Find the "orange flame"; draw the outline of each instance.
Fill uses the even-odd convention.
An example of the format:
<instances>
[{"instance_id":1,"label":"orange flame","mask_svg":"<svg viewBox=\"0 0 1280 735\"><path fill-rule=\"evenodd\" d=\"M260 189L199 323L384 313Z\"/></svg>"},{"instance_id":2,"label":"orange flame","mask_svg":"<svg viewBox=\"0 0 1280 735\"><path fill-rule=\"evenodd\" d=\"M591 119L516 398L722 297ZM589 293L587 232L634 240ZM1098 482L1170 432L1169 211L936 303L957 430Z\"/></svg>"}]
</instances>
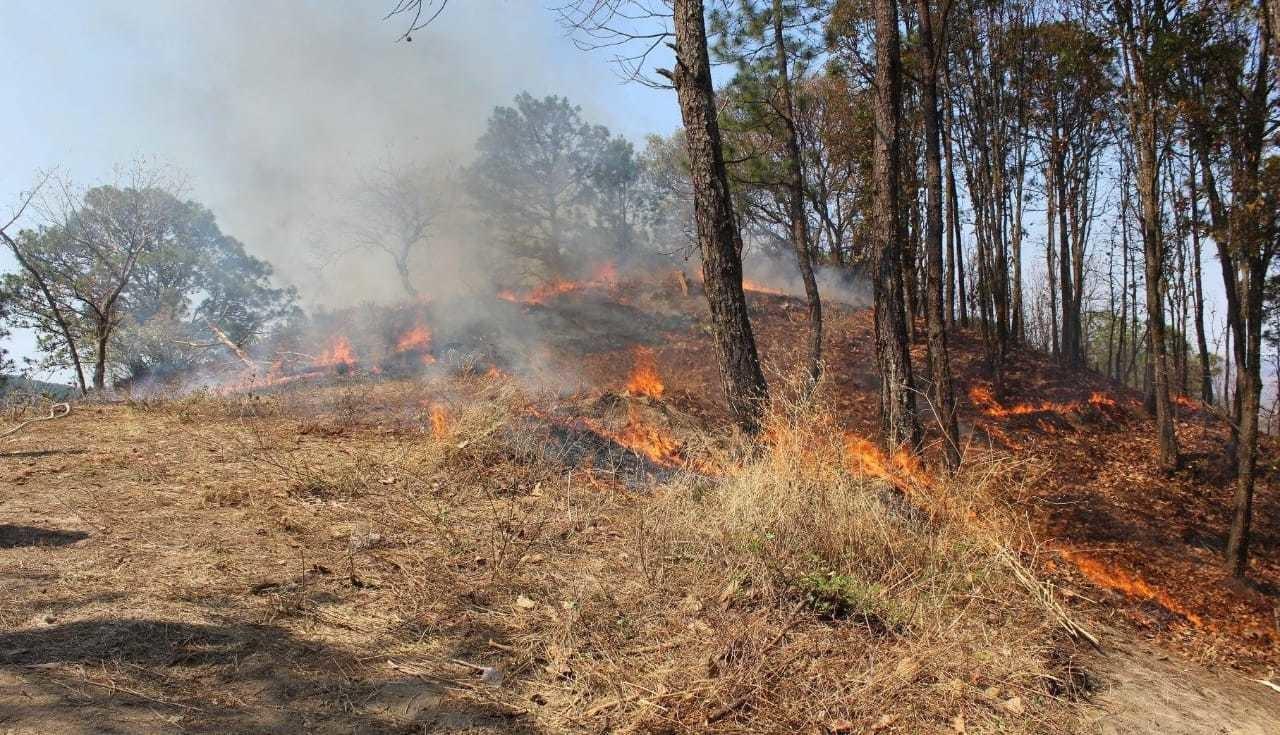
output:
<instances>
[{"instance_id":1,"label":"orange flame","mask_svg":"<svg viewBox=\"0 0 1280 735\"><path fill-rule=\"evenodd\" d=\"M1060 547L1059 552L1067 559L1076 565L1084 576L1099 587L1119 592L1131 598L1155 602L1167 610L1184 618L1196 627L1204 627L1204 619L1177 601L1165 591L1152 585L1135 575L1113 566L1109 567L1104 562L1078 551Z\"/></svg>"},{"instance_id":2,"label":"orange flame","mask_svg":"<svg viewBox=\"0 0 1280 735\"><path fill-rule=\"evenodd\" d=\"M1115 407L1117 404L1116 400L1100 392L1093 392L1089 399L1089 403L1096 406L1100 406Z\"/></svg>"},{"instance_id":3,"label":"orange flame","mask_svg":"<svg viewBox=\"0 0 1280 735\"><path fill-rule=\"evenodd\" d=\"M447 435L449 419L447 409L440 405L432 405L429 409L429 419L433 438L440 439Z\"/></svg>"},{"instance_id":4,"label":"orange flame","mask_svg":"<svg viewBox=\"0 0 1280 735\"><path fill-rule=\"evenodd\" d=\"M743 290L773 295L785 295L784 291L755 282L749 279L743 278Z\"/></svg>"},{"instance_id":5,"label":"orange flame","mask_svg":"<svg viewBox=\"0 0 1280 735\"><path fill-rule=\"evenodd\" d=\"M988 416L995 417L1017 416L1040 413L1067 413L1080 411L1086 404L1096 407L1113 407L1118 404L1114 399L1100 392L1093 392L1087 402L1076 401L1062 402L1042 401L1038 403L1023 403L1010 406L1003 406L996 399L990 387L983 385L976 385L970 389L969 396L974 405L984 411Z\"/></svg>"},{"instance_id":6,"label":"orange flame","mask_svg":"<svg viewBox=\"0 0 1280 735\"><path fill-rule=\"evenodd\" d=\"M575 281L558 277L539 285L526 293L521 294L511 289L504 289L497 292L496 297L503 300L530 305L542 305L558 296L592 287L616 288L619 284L619 276L616 264L611 261L606 261L595 268L589 279L582 281Z\"/></svg>"},{"instance_id":7,"label":"orange flame","mask_svg":"<svg viewBox=\"0 0 1280 735\"><path fill-rule=\"evenodd\" d=\"M430 329L424 325L419 325L414 327L401 336L397 342L395 349L398 353L410 351L424 351L430 348L432 341L432 333Z\"/></svg>"},{"instance_id":8,"label":"orange flame","mask_svg":"<svg viewBox=\"0 0 1280 735\"><path fill-rule=\"evenodd\" d=\"M315 361L315 365L327 367L342 367L349 368L355 365L357 361L354 351L348 339L340 335L332 340L329 346Z\"/></svg>"},{"instance_id":9,"label":"orange flame","mask_svg":"<svg viewBox=\"0 0 1280 735\"><path fill-rule=\"evenodd\" d=\"M890 457L871 441L854 434L846 434L844 440L846 456L851 464L851 468L855 473L884 480L905 491L913 484L928 484L928 477L916 457L905 449L899 450Z\"/></svg>"},{"instance_id":10,"label":"orange flame","mask_svg":"<svg viewBox=\"0 0 1280 735\"><path fill-rule=\"evenodd\" d=\"M619 282L619 277L617 267L613 261L606 261L595 269L591 279L595 283L610 287L616 287Z\"/></svg>"},{"instance_id":11,"label":"orange flame","mask_svg":"<svg viewBox=\"0 0 1280 735\"><path fill-rule=\"evenodd\" d=\"M675 439L654 426L640 421L629 415L627 424L618 432L608 436L614 441L646 457L657 464L667 466L678 466L683 460L680 443Z\"/></svg>"},{"instance_id":12,"label":"orange flame","mask_svg":"<svg viewBox=\"0 0 1280 735\"><path fill-rule=\"evenodd\" d=\"M583 283L567 280L557 279L537 287L524 299L525 303L534 304L542 304L556 296L575 291L583 287Z\"/></svg>"},{"instance_id":13,"label":"orange flame","mask_svg":"<svg viewBox=\"0 0 1280 735\"><path fill-rule=\"evenodd\" d=\"M665 387L657 371L654 350L648 347L636 347L633 352L634 356L634 365L627 384L625 390L631 394L659 398L663 395Z\"/></svg>"}]
</instances>

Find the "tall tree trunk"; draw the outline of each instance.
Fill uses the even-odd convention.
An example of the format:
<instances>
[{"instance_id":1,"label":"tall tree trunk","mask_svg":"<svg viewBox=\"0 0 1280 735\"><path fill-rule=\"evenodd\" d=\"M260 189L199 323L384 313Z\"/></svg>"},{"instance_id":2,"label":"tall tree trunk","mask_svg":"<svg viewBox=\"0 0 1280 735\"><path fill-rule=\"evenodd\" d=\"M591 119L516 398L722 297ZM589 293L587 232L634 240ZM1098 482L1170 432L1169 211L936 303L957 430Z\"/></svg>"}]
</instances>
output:
<instances>
[{"instance_id":1,"label":"tall tree trunk","mask_svg":"<svg viewBox=\"0 0 1280 735\"><path fill-rule=\"evenodd\" d=\"M946 16L939 18L942 28L935 39L928 0L917 0L921 39L922 73L920 96L924 122L926 207L925 246L927 262L926 297L927 301L928 353L933 382L932 401L938 424L944 436L944 456L947 467L954 470L960 463L959 439L944 313L943 290L943 255L942 172L938 88L937 49L945 35Z\"/></svg>"},{"instance_id":2,"label":"tall tree trunk","mask_svg":"<svg viewBox=\"0 0 1280 735\"><path fill-rule=\"evenodd\" d=\"M1136 161L1135 178L1137 186L1144 253L1144 270L1146 278L1146 297L1151 371L1160 467L1168 472L1177 468L1178 450L1169 391L1168 363L1166 353L1167 341L1163 312L1164 246L1161 222L1162 211L1159 199L1159 114L1157 97L1159 91L1151 87L1148 44L1154 45L1159 28L1166 20L1162 17L1135 18L1133 4L1128 0L1116 5L1124 57L1124 83L1125 99Z\"/></svg>"},{"instance_id":3,"label":"tall tree trunk","mask_svg":"<svg viewBox=\"0 0 1280 735\"><path fill-rule=\"evenodd\" d=\"M1271 45L1271 51L1274 57L1272 66L1273 72L1276 76L1275 85L1280 88L1280 0L1264 0L1266 8L1266 19Z\"/></svg>"},{"instance_id":4,"label":"tall tree trunk","mask_svg":"<svg viewBox=\"0 0 1280 735\"><path fill-rule=\"evenodd\" d=\"M734 419L748 434L758 431L768 393L748 315L742 284L742 241L732 202L723 156L708 54L702 0L675 0L673 6L676 63L669 75L676 90L685 131L694 199L695 219L703 264L704 290L708 304L724 393Z\"/></svg>"},{"instance_id":5,"label":"tall tree trunk","mask_svg":"<svg viewBox=\"0 0 1280 735\"><path fill-rule=\"evenodd\" d=\"M875 34L875 134L873 160L873 174L875 185L874 311L876 350L881 379L880 396L881 423L884 442L890 450L905 447L918 448L922 436L916 411L904 300L901 251L905 234L902 221L899 176L901 121L901 66L897 0L874 0Z\"/></svg>"},{"instance_id":6,"label":"tall tree trunk","mask_svg":"<svg viewBox=\"0 0 1280 735\"><path fill-rule=\"evenodd\" d=\"M1262 387L1261 374L1261 349L1266 279L1274 252L1275 227L1260 214L1264 201L1260 176L1269 111L1269 93L1268 48L1274 40L1268 26L1260 21L1260 44L1252 93L1246 111L1244 128L1232 145L1233 171L1233 204L1242 211L1230 220L1232 246L1240 253L1238 291L1247 330L1237 340L1238 363L1239 439L1237 447L1237 485L1234 502L1234 513L1227 546L1227 564L1234 578L1243 579L1247 573L1258 444L1259 411Z\"/></svg>"},{"instance_id":7,"label":"tall tree trunk","mask_svg":"<svg viewBox=\"0 0 1280 735\"><path fill-rule=\"evenodd\" d=\"M1023 194L1025 171L1025 154L1020 152L1014 187L1014 198L1011 229L1011 244L1013 273L1012 278L1012 301L1011 305L1012 319L1011 333L1013 341L1020 344L1025 342L1025 333L1022 279Z\"/></svg>"},{"instance_id":8,"label":"tall tree trunk","mask_svg":"<svg viewBox=\"0 0 1280 735\"><path fill-rule=\"evenodd\" d=\"M105 389L105 383L108 345L110 334L110 328L104 324L100 324L95 331L95 344L96 350L92 384L95 392L102 393Z\"/></svg>"},{"instance_id":9,"label":"tall tree trunk","mask_svg":"<svg viewBox=\"0 0 1280 735\"><path fill-rule=\"evenodd\" d=\"M408 261L407 247L405 252L395 257L395 267L403 290L408 298L416 301L419 297L419 292L412 282Z\"/></svg>"},{"instance_id":10,"label":"tall tree trunk","mask_svg":"<svg viewBox=\"0 0 1280 735\"><path fill-rule=\"evenodd\" d=\"M1156 427L1159 451L1158 461L1163 469L1170 471L1177 467L1178 453L1170 394L1166 335L1163 300L1164 268L1164 242L1160 225L1161 207L1158 197L1158 166L1155 115L1147 110L1139 114L1135 147L1138 157L1136 176L1138 185L1144 252L1144 267L1149 344L1148 360L1150 364L1155 405Z\"/></svg>"},{"instance_id":11,"label":"tall tree trunk","mask_svg":"<svg viewBox=\"0 0 1280 735\"><path fill-rule=\"evenodd\" d=\"M946 159L947 175L947 199L949 210L949 267L955 269L954 297L948 296L949 311L953 301L958 310L959 323L964 327L968 327L969 323L967 309L967 291L965 285L964 249L955 171L952 140L953 120L952 107L948 96L948 101L943 107L944 112L941 129ZM943 80L949 95L951 88L948 59L944 53L941 63ZM952 286L952 276L948 273L948 288Z\"/></svg>"},{"instance_id":12,"label":"tall tree trunk","mask_svg":"<svg viewBox=\"0 0 1280 735\"><path fill-rule=\"evenodd\" d=\"M1127 229L1126 219L1127 211L1127 184L1123 184L1121 191L1121 248L1122 274L1120 286L1120 313L1118 334L1114 368L1111 376L1118 381L1122 381L1128 316L1128 301L1130 270L1129 265Z\"/></svg>"},{"instance_id":13,"label":"tall tree trunk","mask_svg":"<svg viewBox=\"0 0 1280 735\"><path fill-rule=\"evenodd\" d=\"M1066 176L1065 168L1061 154L1055 152L1053 156L1055 171L1054 182L1057 189L1057 201L1059 252L1058 258L1061 305L1062 362L1069 367L1078 367L1080 362L1078 328L1076 316L1074 312L1075 300L1073 279L1071 267L1070 239L1068 229L1068 213L1070 206L1067 195Z\"/></svg>"},{"instance_id":14,"label":"tall tree trunk","mask_svg":"<svg viewBox=\"0 0 1280 735\"><path fill-rule=\"evenodd\" d=\"M1059 334L1058 293L1058 277L1056 273L1055 263L1057 259L1056 244L1057 191L1055 181L1054 165L1050 164L1046 166L1046 260L1047 284L1049 299L1049 317L1051 336L1051 351L1054 356L1061 358L1063 338Z\"/></svg>"},{"instance_id":15,"label":"tall tree trunk","mask_svg":"<svg viewBox=\"0 0 1280 735\"><path fill-rule=\"evenodd\" d=\"M773 14L775 45L775 56L786 126L787 172L787 183L791 241L806 293L810 326L808 371L810 382L816 384L822 373L822 313L820 297L814 274L804 201L804 187L800 148L795 120L795 113L784 32L782 0L773 0Z\"/></svg>"}]
</instances>

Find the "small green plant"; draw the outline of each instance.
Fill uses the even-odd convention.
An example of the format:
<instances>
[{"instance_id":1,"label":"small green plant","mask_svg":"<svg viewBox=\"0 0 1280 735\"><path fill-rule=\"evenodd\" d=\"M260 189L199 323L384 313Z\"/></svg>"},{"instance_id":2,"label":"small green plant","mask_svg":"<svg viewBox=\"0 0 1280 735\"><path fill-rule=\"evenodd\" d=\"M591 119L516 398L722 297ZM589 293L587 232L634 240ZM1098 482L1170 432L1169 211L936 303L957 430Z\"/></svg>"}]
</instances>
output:
<instances>
[{"instance_id":1,"label":"small green plant","mask_svg":"<svg viewBox=\"0 0 1280 735\"><path fill-rule=\"evenodd\" d=\"M821 616L834 619L855 618L865 618L889 630L901 630L906 628L907 616L904 610L894 602L883 585L862 580L850 575L831 571L825 572L815 571L804 574L796 580L795 585L809 607Z\"/></svg>"}]
</instances>

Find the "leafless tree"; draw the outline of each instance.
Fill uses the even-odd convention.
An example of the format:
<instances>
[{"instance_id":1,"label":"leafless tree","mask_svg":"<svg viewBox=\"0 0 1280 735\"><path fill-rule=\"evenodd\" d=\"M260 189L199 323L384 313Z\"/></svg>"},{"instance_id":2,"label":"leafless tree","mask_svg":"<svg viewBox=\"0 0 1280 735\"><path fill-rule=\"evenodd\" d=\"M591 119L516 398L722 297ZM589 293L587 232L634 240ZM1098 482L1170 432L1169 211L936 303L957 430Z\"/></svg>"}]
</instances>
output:
<instances>
[{"instance_id":1,"label":"leafless tree","mask_svg":"<svg viewBox=\"0 0 1280 735\"><path fill-rule=\"evenodd\" d=\"M412 300L421 296L413 281L413 264L428 249L433 231L443 210L447 205L443 174L447 169L447 164L386 162L377 166L360 178L351 197L351 211L339 229L341 242L327 244L323 257L336 258L352 250L384 254L390 259L405 295Z\"/></svg>"}]
</instances>

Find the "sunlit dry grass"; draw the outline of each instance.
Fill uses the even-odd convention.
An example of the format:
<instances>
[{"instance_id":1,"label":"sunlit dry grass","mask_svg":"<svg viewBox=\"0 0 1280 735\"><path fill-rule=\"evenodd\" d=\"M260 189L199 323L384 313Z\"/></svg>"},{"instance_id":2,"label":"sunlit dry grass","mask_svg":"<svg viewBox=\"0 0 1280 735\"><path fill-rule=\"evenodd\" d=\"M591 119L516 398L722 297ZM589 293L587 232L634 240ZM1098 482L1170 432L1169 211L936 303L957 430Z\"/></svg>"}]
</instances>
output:
<instances>
[{"instance_id":1,"label":"sunlit dry grass","mask_svg":"<svg viewBox=\"0 0 1280 735\"><path fill-rule=\"evenodd\" d=\"M1072 732L1078 725L1068 642L1041 589L1025 577L1035 558L1014 513L993 503L995 484L1008 481L1001 460L976 458L956 478L893 483L860 475L835 418L812 402L777 403L759 440L718 432L683 435L687 468L638 487L548 438L552 409L571 410L566 398L536 394L501 376L470 376L362 385L355 381L255 398L202 395L135 408L175 416L181 424L234 426L227 451L253 464L267 483L212 491L207 502L257 508L305 548L330 546L338 533L345 552L316 555L375 605L319 605L303 589L274 596L272 623L316 626L349 652L453 681L458 697L508 711L547 732ZM503 672L501 687L483 686L459 660Z\"/></svg>"}]
</instances>

